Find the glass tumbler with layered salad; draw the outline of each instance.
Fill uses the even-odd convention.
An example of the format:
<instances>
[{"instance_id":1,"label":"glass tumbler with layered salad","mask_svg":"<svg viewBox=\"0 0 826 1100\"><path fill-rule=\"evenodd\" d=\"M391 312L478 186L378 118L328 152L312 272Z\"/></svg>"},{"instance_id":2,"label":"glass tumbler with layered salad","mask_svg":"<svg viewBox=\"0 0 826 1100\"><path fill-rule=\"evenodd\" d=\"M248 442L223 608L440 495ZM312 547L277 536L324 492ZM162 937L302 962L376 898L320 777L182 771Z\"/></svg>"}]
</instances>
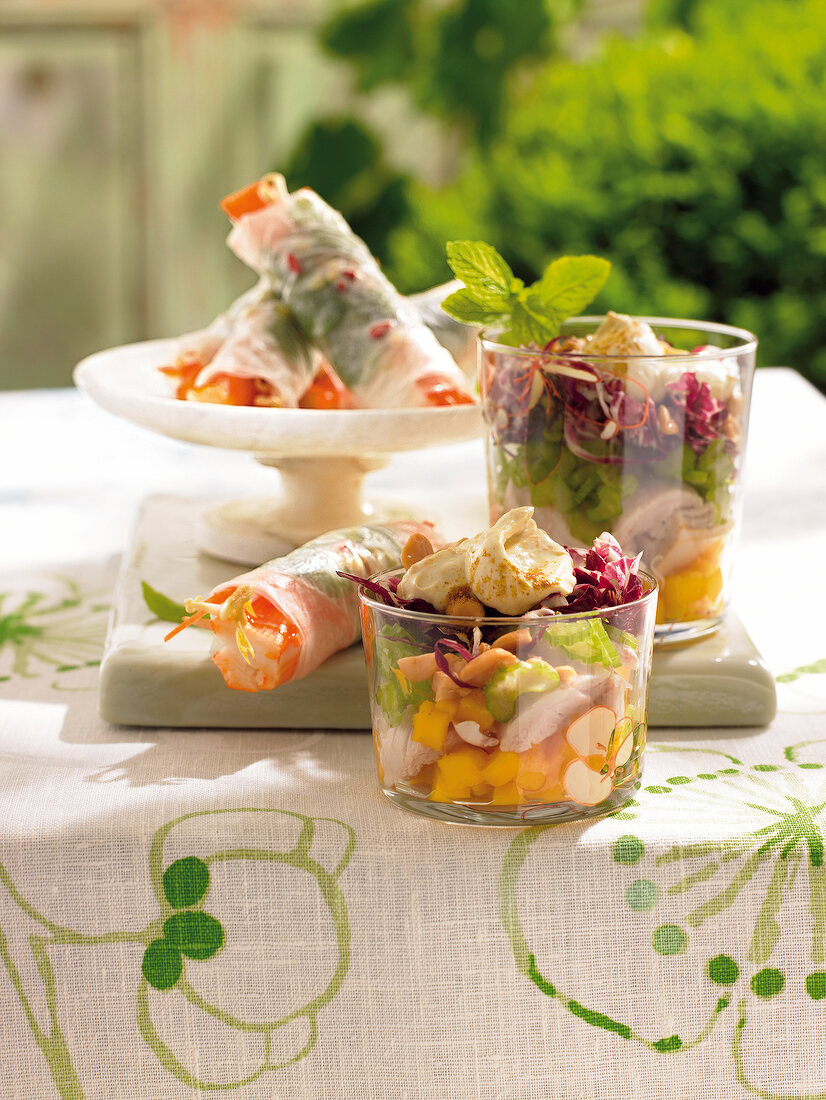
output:
<instances>
[{"instance_id":1,"label":"glass tumbler with layered salad","mask_svg":"<svg viewBox=\"0 0 826 1100\"><path fill-rule=\"evenodd\" d=\"M605 317L577 317L562 324L560 335L542 350L498 344L494 335L480 340L480 382L488 435L488 479L491 520L518 505L533 505L537 524L565 546L587 546L600 531L611 532L629 555L643 554L643 565L657 580L660 592L656 623L656 642L666 644L697 638L716 629L724 613L741 507L740 489L749 401L757 342L752 333L726 325L654 318L633 318L611 312Z\"/></svg>"},{"instance_id":2,"label":"glass tumbler with layered salad","mask_svg":"<svg viewBox=\"0 0 826 1100\"><path fill-rule=\"evenodd\" d=\"M488 606L482 609L429 595L442 608L418 609L426 602L416 598L388 604L403 589L404 569L382 573L360 590L363 639L367 665L375 750L381 787L388 800L443 821L489 825L523 825L602 814L623 805L639 786L645 742L647 697L656 601L656 582L613 552L615 587L636 598L611 606L600 606L592 586L610 587L607 544L598 540L589 551L581 551L581 565L566 592L542 596L527 614L503 615ZM450 581L459 600L468 598L468 586ZM510 553L531 584L530 567ZM531 512L526 507L499 519L500 530L514 514ZM463 540L440 553L449 554L474 540ZM485 564L487 547L476 555ZM508 553L508 533L500 541Z\"/></svg>"}]
</instances>

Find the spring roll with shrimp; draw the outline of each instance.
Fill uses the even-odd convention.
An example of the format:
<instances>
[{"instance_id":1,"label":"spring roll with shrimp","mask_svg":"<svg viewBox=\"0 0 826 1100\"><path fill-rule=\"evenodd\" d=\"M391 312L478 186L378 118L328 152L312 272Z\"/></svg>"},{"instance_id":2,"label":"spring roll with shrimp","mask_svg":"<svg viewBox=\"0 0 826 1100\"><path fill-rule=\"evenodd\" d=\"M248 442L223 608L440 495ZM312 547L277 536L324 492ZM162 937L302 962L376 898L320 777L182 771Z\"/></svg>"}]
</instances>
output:
<instances>
[{"instance_id":1,"label":"spring roll with shrimp","mask_svg":"<svg viewBox=\"0 0 826 1100\"><path fill-rule=\"evenodd\" d=\"M306 337L314 343L358 400L367 407L423 406L474 403L470 385L455 361L422 320L418 310L393 287L362 240L355 235L343 217L309 188L289 193L282 176L271 176L225 200L224 207L235 222L227 240L231 249L254 270L269 279L275 291L291 311Z\"/></svg>"},{"instance_id":2,"label":"spring roll with shrimp","mask_svg":"<svg viewBox=\"0 0 826 1100\"><path fill-rule=\"evenodd\" d=\"M321 355L309 344L287 308L273 292L267 280L262 278L257 285L234 302L231 307L205 330L180 338L178 356L174 365L160 369L177 381L176 396L186 400L237 405L251 405L294 408L322 365Z\"/></svg>"},{"instance_id":3,"label":"spring roll with shrimp","mask_svg":"<svg viewBox=\"0 0 826 1100\"><path fill-rule=\"evenodd\" d=\"M331 531L282 556L216 587L207 597L185 601L188 616L166 639L209 615L208 625L214 632L212 658L230 688L250 692L273 689L286 682L305 677L333 654L360 639L360 618L356 585L337 575L339 571L366 579L374 573L400 565L402 548L412 534L421 533L432 544L437 541L432 523L411 520L371 526L365 525Z\"/></svg>"}]
</instances>

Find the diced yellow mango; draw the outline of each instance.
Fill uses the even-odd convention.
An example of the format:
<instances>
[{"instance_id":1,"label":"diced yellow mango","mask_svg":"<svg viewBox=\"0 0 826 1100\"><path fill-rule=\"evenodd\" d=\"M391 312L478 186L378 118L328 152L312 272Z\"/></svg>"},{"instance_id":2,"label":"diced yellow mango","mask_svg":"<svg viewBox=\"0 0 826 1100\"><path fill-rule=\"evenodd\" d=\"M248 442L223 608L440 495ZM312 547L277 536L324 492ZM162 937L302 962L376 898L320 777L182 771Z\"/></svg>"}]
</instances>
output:
<instances>
[{"instance_id":1,"label":"diced yellow mango","mask_svg":"<svg viewBox=\"0 0 826 1100\"><path fill-rule=\"evenodd\" d=\"M692 567L665 577L661 592L665 621L682 621L705 616L713 612L722 589L722 575L719 567L709 571L701 571Z\"/></svg>"},{"instance_id":2,"label":"diced yellow mango","mask_svg":"<svg viewBox=\"0 0 826 1100\"><path fill-rule=\"evenodd\" d=\"M485 705L485 699L482 691L475 691L459 699L454 721L463 721L468 720L477 722L481 730L486 731L490 730L494 724L494 718Z\"/></svg>"},{"instance_id":3,"label":"diced yellow mango","mask_svg":"<svg viewBox=\"0 0 826 1100\"><path fill-rule=\"evenodd\" d=\"M540 790L546 782L546 778L543 772L535 771L519 771L517 782L519 788L525 791L532 792Z\"/></svg>"},{"instance_id":4,"label":"diced yellow mango","mask_svg":"<svg viewBox=\"0 0 826 1100\"><path fill-rule=\"evenodd\" d=\"M493 793L494 788L489 783L484 782L473 785L472 792L474 797L482 801L487 801Z\"/></svg>"},{"instance_id":5,"label":"diced yellow mango","mask_svg":"<svg viewBox=\"0 0 826 1100\"><path fill-rule=\"evenodd\" d=\"M498 749L490 758L482 774L485 780L496 788L514 780L519 770L520 762L519 754L512 752L504 752Z\"/></svg>"},{"instance_id":6,"label":"diced yellow mango","mask_svg":"<svg viewBox=\"0 0 826 1100\"><path fill-rule=\"evenodd\" d=\"M413 719L412 740L436 750L441 750L444 744L449 726L455 710L455 702L448 700L443 700L436 702L426 699L419 707Z\"/></svg>"},{"instance_id":7,"label":"diced yellow mango","mask_svg":"<svg viewBox=\"0 0 826 1100\"><path fill-rule=\"evenodd\" d=\"M515 782L512 781L495 788L490 800L490 805L522 805L525 801Z\"/></svg>"},{"instance_id":8,"label":"diced yellow mango","mask_svg":"<svg viewBox=\"0 0 826 1100\"><path fill-rule=\"evenodd\" d=\"M437 762L437 786L450 791L472 787L482 781L483 769L488 760L487 754L481 749L470 746L443 755Z\"/></svg>"},{"instance_id":9,"label":"diced yellow mango","mask_svg":"<svg viewBox=\"0 0 826 1100\"><path fill-rule=\"evenodd\" d=\"M428 796L428 800L444 803L451 803L455 801L462 801L470 798L470 788L468 787L454 791L447 791L439 787L434 787Z\"/></svg>"},{"instance_id":10,"label":"diced yellow mango","mask_svg":"<svg viewBox=\"0 0 826 1100\"><path fill-rule=\"evenodd\" d=\"M528 801L536 802L542 804L551 804L565 800L565 796L561 782L558 781L548 785L539 791L527 793L527 797Z\"/></svg>"}]
</instances>

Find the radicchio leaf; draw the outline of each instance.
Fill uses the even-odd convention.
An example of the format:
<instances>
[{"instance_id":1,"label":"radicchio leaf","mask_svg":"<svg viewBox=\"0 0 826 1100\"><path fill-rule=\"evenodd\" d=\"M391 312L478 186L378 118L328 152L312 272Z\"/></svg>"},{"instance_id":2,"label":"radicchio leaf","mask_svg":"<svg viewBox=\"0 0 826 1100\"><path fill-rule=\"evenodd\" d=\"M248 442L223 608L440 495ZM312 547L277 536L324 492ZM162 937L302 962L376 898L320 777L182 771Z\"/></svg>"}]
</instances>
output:
<instances>
[{"instance_id":1,"label":"radicchio leaf","mask_svg":"<svg viewBox=\"0 0 826 1100\"><path fill-rule=\"evenodd\" d=\"M457 641L443 638L438 640L434 646L434 654L438 668L459 686L467 688L468 684L457 678L451 670L445 654L444 650L449 649L458 654L467 662L472 659L472 654L469 649Z\"/></svg>"},{"instance_id":2,"label":"radicchio leaf","mask_svg":"<svg viewBox=\"0 0 826 1100\"><path fill-rule=\"evenodd\" d=\"M404 599L395 593L400 579L393 577L389 578L387 586L374 580L347 573L342 571L337 571L337 575L367 589L388 606L430 614L438 614L436 608L425 600L418 598L411 600Z\"/></svg>"},{"instance_id":3,"label":"radicchio leaf","mask_svg":"<svg viewBox=\"0 0 826 1100\"><path fill-rule=\"evenodd\" d=\"M594 540L592 548L568 548L574 565L575 586L568 598L566 606L559 608L561 614L581 612L622 605L635 601L643 595L643 586L638 574L641 554L634 558L623 556L620 546L610 533L605 532Z\"/></svg>"},{"instance_id":4,"label":"radicchio leaf","mask_svg":"<svg viewBox=\"0 0 826 1100\"><path fill-rule=\"evenodd\" d=\"M686 370L678 381L668 383L667 387L671 397L684 417L684 434L685 440L699 456L711 443L721 435L724 422L728 416L728 410L726 405L712 396L708 382L699 382L694 373Z\"/></svg>"}]
</instances>

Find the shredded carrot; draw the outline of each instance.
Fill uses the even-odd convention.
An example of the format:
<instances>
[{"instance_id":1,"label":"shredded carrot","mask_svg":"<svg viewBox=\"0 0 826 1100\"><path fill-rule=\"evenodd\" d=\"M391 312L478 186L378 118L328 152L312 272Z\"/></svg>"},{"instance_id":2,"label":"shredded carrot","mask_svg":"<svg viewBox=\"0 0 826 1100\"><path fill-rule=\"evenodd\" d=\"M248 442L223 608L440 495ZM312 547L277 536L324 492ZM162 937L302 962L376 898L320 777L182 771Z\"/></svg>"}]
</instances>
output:
<instances>
[{"instance_id":1,"label":"shredded carrot","mask_svg":"<svg viewBox=\"0 0 826 1100\"><path fill-rule=\"evenodd\" d=\"M163 638L164 642L167 642L188 627L200 621L208 613L206 609L202 609L184 619Z\"/></svg>"},{"instance_id":2,"label":"shredded carrot","mask_svg":"<svg viewBox=\"0 0 826 1100\"><path fill-rule=\"evenodd\" d=\"M255 182L225 197L221 201L220 206L231 219L236 220L245 214L252 213L268 205L268 199L262 196L260 188L260 179Z\"/></svg>"}]
</instances>

